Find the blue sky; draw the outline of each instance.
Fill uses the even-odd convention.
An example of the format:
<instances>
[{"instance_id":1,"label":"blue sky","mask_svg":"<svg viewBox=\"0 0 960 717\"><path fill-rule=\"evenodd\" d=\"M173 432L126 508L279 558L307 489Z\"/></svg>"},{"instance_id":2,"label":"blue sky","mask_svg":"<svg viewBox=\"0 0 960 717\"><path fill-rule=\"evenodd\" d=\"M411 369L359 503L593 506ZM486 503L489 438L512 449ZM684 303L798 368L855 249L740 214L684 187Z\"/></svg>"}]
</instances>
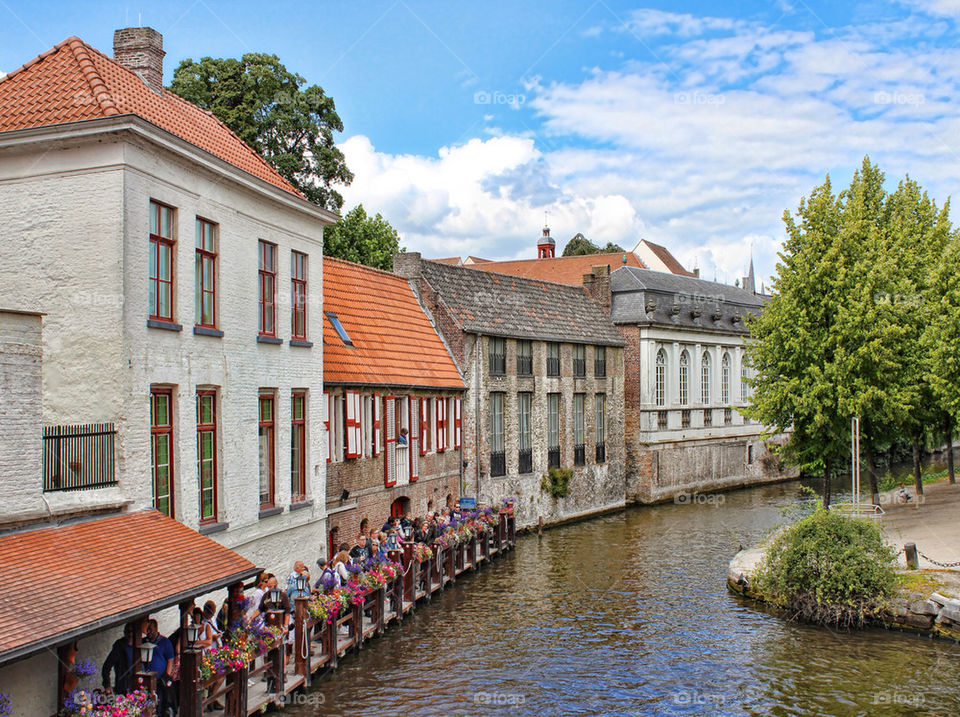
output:
<instances>
[{"instance_id":1,"label":"blue sky","mask_svg":"<svg viewBox=\"0 0 960 717\"><path fill-rule=\"evenodd\" d=\"M601 244L611 240L630 248L642 237L668 246L687 266L699 266L705 277L729 281L742 274L752 251L760 277L772 274L783 233L781 215L828 174L842 186L866 153L883 167L891 184L908 172L942 202L955 191L960 170L960 124L954 97L960 84L959 0L842 3L793 0L649 3L591 0L576 2L370 2L264 3L191 0L139 5L123 3L0 2L0 71L9 71L73 33L110 54L113 29L142 22L164 33L167 81L180 59L268 51L334 97L346 129L339 140L357 180L344 191L348 208L359 202L387 217L398 229L407 248L432 256L473 254L493 258L530 258L546 212L558 244L580 231Z\"/></svg>"}]
</instances>

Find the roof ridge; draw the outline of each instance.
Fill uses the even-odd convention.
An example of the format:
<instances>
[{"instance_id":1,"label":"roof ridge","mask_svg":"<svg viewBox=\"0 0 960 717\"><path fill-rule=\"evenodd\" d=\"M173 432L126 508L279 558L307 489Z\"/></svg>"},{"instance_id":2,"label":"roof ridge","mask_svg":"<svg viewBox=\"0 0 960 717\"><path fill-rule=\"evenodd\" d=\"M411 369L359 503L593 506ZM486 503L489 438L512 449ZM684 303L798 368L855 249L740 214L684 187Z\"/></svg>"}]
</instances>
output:
<instances>
[{"instance_id":1,"label":"roof ridge","mask_svg":"<svg viewBox=\"0 0 960 717\"><path fill-rule=\"evenodd\" d=\"M109 89L97 70L90 55L91 51L102 55L99 51L83 42L80 38L75 37L65 44L71 51L80 68L81 73L88 84L95 100L106 117L121 114L114 101Z\"/></svg>"},{"instance_id":2,"label":"roof ridge","mask_svg":"<svg viewBox=\"0 0 960 717\"><path fill-rule=\"evenodd\" d=\"M52 47L40 53L23 64L7 73L2 77L0 77L0 83L6 81L51 55L56 53L65 46L74 41L82 41L79 37L72 35L62 41L56 44Z\"/></svg>"},{"instance_id":3,"label":"roof ridge","mask_svg":"<svg viewBox=\"0 0 960 717\"><path fill-rule=\"evenodd\" d=\"M376 267L372 267L358 262L354 262L337 257L324 254L322 259L325 261L330 261L345 265L354 267L388 276L406 282L405 278L391 271L384 270Z\"/></svg>"},{"instance_id":4,"label":"roof ridge","mask_svg":"<svg viewBox=\"0 0 960 717\"><path fill-rule=\"evenodd\" d=\"M532 277L530 277L514 274L504 273L476 268L470 265L456 266L441 264L436 264L451 269L465 269L488 275L494 275L508 278L516 280L518 279L531 282L572 289L582 292L582 284L571 284Z\"/></svg>"}]
</instances>

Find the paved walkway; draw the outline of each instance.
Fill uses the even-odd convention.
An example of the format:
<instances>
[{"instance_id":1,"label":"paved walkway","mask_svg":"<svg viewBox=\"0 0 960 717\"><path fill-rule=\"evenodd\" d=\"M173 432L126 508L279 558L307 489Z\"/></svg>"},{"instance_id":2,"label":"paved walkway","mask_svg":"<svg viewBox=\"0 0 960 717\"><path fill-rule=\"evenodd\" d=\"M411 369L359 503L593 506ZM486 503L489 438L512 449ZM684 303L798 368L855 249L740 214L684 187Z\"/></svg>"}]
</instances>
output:
<instances>
[{"instance_id":1,"label":"paved walkway","mask_svg":"<svg viewBox=\"0 0 960 717\"><path fill-rule=\"evenodd\" d=\"M918 501L912 484L906 487L914 499L906 504L897 503L896 490L881 494L881 504L885 512L881 520L883 530L890 543L899 549L907 542L915 543L919 552L941 563L951 563L960 561L960 483L952 485L945 479L940 482L924 485L924 494ZM937 566L921 557L920 568L936 568ZM905 566L905 560L902 554L898 560Z\"/></svg>"}]
</instances>

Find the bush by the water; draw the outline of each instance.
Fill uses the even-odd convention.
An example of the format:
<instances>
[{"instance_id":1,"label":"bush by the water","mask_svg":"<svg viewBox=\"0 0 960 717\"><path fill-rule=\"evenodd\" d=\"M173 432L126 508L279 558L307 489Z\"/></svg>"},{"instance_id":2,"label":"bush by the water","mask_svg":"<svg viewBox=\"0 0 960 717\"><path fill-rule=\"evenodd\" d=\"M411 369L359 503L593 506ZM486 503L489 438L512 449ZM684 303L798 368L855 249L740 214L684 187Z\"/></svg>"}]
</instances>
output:
<instances>
[{"instance_id":1,"label":"bush by the water","mask_svg":"<svg viewBox=\"0 0 960 717\"><path fill-rule=\"evenodd\" d=\"M566 469L550 467L547 474L542 477L541 484L541 490L551 495L555 498L559 498L567 496L570 492L570 483L573 473L572 469Z\"/></svg>"},{"instance_id":2,"label":"bush by the water","mask_svg":"<svg viewBox=\"0 0 960 717\"><path fill-rule=\"evenodd\" d=\"M762 598L787 610L796 619L845 628L862 626L867 618L878 614L894 591L895 577L894 567L895 552L884 540L878 526L866 520L856 519L820 507L815 512L792 525L775 537L766 551L752 581L754 588Z\"/></svg>"}]
</instances>

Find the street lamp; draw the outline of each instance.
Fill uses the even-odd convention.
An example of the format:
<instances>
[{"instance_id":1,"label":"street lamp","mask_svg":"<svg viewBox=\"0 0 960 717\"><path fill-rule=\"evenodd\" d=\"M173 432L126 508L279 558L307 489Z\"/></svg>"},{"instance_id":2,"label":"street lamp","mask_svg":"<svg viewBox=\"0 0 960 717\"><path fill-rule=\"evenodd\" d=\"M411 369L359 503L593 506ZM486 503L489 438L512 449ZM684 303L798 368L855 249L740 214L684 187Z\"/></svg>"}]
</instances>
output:
<instances>
[{"instance_id":1,"label":"street lamp","mask_svg":"<svg viewBox=\"0 0 960 717\"><path fill-rule=\"evenodd\" d=\"M306 576L298 574L295 579L296 589L301 594L309 592L309 578Z\"/></svg>"},{"instance_id":2,"label":"street lamp","mask_svg":"<svg viewBox=\"0 0 960 717\"><path fill-rule=\"evenodd\" d=\"M149 672L154 650L157 646L153 643L147 642L142 642L139 647L140 652L141 668L142 672Z\"/></svg>"},{"instance_id":3,"label":"street lamp","mask_svg":"<svg viewBox=\"0 0 960 717\"><path fill-rule=\"evenodd\" d=\"M202 626L191 622L185 628L187 647L192 648L194 647L199 637Z\"/></svg>"}]
</instances>

